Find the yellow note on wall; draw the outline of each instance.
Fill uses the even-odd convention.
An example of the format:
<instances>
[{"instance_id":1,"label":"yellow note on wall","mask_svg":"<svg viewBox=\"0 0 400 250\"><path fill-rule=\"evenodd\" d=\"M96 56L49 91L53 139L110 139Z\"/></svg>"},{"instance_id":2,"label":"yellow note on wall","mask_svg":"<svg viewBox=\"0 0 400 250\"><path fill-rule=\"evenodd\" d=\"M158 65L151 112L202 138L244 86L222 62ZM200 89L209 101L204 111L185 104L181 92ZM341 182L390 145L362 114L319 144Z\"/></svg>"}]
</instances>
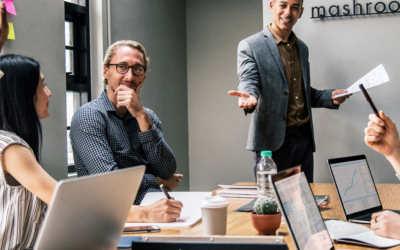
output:
<instances>
[{"instance_id":1,"label":"yellow note on wall","mask_svg":"<svg viewBox=\"0 0 400 250\"><path fill-rule=\"evenodd\" d=\"M13 23L9 22L8 21L9 29L8 39L13 40L15 40L15 34L14 30Z\"/></svg>"}]
</instances>

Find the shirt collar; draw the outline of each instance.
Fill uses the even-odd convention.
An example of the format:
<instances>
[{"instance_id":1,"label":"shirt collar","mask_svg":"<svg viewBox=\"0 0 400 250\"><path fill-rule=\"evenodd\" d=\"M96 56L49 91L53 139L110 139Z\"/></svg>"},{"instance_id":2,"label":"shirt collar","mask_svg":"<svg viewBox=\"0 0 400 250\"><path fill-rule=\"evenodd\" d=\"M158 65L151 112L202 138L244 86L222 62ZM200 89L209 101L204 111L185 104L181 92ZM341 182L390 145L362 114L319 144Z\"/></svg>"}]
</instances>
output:
<instances>
[{"instance_id":1,"label":"shirt collar","mask_svg":"<svg viewBox=\"0 0 400 250\"><path fill-rule=\"evenodd\" d=\"M120 117L122 117L126 119L130 119L132 117L130 113L131 112L127 112L126 116L119 115L116 111L113 105L107 95L107 90L104 90L100 95L98 99L102 101L100 102L103 102L105 110L111 112L115 112L116 115Z\"/></svg>"},{"instance_id":2,"label":"shirt collar","mask_svg":"<svg viewBox=\"0 0 400 250\"><path fill-rule=\"evenodd\" d=\"M98 99L102 101L104 105L106 111L112 111L116 112L116 111L113 105L107 95L107 90L104 90L100 95Z\"/></svg>"},{"instance_id":3,"label":"shirt collar","mask_svg":"<svg viewBox=\"0 0 400 250\"><path fill-rule=\"evenodd\" d=\"M276 44L278 44L284 41L282 39L271 27L272 23L269 26L268 24L268 28L272 34L276 42ZM297 38L297 37L293 31L292 31L289 37L288 42L288 43L292 45L296 42Z\"/></svg>"}]
</instances>

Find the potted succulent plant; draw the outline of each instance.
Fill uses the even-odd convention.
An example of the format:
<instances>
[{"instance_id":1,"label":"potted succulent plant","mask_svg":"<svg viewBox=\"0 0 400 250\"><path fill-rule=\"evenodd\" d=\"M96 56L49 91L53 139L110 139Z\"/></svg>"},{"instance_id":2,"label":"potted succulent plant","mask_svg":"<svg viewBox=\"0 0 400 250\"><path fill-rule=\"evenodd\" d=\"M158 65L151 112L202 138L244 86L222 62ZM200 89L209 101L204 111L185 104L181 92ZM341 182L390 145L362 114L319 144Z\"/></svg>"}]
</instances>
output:
<instances>
[{"instance_id":1,"label":"potted succulent plant","mask_svg":"<svg viewBox=\"0 0 400 250\"><path fill-rule=\"evenodd\" d=\"M267 198L258 198L255 203L253 209L254 207L254 212L251 213L251 217L253 226L257 230L260 235L274 235L276 231L280 226L281 222L281 214L278 210L278 205L274 200Z\"/></svg>"}]
</instances>

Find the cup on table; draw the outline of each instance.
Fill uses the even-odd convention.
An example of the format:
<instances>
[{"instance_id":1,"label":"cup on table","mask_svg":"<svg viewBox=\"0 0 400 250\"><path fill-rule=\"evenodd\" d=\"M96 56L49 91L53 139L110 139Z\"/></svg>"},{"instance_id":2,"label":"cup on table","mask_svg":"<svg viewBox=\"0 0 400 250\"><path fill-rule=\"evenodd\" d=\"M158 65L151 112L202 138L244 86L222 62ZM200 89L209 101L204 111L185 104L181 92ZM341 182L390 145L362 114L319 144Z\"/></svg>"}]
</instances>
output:
<instances>
[{"instance_id":1,"label":"cup on table","mask_svg":"<svg viewBox=\"0 0 400 250\"><path fill-rule=\"evenodd\" d=\"M202 212L202 219L203 223L204 235L225 235L227 226L227 208L229 204L225 198L218 196L210 196L204 198L201 208Z\"/></svg>"}]
</instances>

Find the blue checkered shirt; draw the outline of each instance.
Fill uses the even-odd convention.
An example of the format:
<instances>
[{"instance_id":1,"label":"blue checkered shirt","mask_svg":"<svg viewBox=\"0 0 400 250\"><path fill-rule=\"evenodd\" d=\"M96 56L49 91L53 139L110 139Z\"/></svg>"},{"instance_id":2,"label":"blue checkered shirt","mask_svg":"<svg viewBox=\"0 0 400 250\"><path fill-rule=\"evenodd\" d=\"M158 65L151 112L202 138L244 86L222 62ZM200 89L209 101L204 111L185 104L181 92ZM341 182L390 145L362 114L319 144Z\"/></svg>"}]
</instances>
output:
<instances>
[{"instance_id":1,"label":"blue checkered shirt","mask_svg":"<svg viewBox=\"0 0 400 250\"><path fill-rule=\"evenodd\" d=\"M164 179L168 179L176 172L176 162L174 154L164 139L161 123L155 113L149 109L145 108L154 125L149 131L141 132L137 120L128 112L125 117L117 114L105 91L103 91L98 98L79 108L74 115L71 122L70 137L74 155L75 166L78 176L84 176L112 171L139 165L146 165L146 170L136 198L134 204L139 204L147 192L158 192L162 190L156 185L156 176Z\"/></svg>"}]
</instances>

